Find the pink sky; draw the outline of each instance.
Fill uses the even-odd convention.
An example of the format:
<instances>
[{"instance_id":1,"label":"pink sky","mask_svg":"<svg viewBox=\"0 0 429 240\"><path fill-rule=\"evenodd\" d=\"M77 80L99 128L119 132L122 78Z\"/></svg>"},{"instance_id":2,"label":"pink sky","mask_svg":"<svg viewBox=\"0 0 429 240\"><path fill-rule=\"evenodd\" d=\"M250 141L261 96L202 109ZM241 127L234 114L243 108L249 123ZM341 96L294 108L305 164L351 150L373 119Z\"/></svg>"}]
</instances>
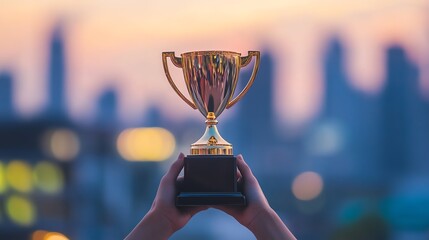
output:
<instances>
[{"instance_id":1,"label":"pink sky","mask_svg":"<svg viewBox=\"0 0 429 240\"><path fill-rule=\"evenodd\" d=\"M67 84L67 101L72 117L76 119L91 119L97 97L106 87L113 87L118 90L121 116L124 122L131 123L139 121L148 105L156 104L165 113L180 119L187 117L201 118L199 113L192 110L176 96L168 84L163 72L161 58L161 51L174 51L179 55L184 51L219 49L236 51L246 55L248 50L270 50L276 62L274 98L276 113L280 124L284 123L301 124L315 116L321 107L324 90L324 80L322 76L322 59L329 37L333 34L338 35L346 48L347 70L351 77L351 85L369 94L375 94L383 87L384 71L384 49L394 43L402 45L420 68L422 86L429 90L429 0L392 1L388 0L358 1L345 1L333 0L320 2L315 0L267 1L232 1L223 0L214 2L188 1L106 1L102 3L83 1L34 1L30 4L24 1L4 0L0 4L0 69L13 71L15 84L15 101L18 111L25 116L35 115L46 105L46 68L49 37L54 26L59 20L64 24L68 67ZM173 76L184 91L182 73L177 69ZM235 112L231 110L225 112L225 117Z\"/></svg>"}]
</instances>

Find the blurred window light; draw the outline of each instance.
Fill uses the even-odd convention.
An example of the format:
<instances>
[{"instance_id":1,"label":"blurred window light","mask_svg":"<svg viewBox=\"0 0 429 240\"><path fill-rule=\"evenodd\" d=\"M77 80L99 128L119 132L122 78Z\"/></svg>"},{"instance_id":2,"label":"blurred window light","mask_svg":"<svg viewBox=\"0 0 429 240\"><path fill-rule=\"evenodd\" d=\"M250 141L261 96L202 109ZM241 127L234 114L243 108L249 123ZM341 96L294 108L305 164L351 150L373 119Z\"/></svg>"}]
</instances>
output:
<instances>
[{"instance_id":1,"label":"blurred window light","mask_svg":"<svg viewBox=\"0 0 429 240\"><path fill-rule=\"evenodd\" d=\"M150 128L139 128L127 129L120 133L117 140L117 148L120 155L125 159L131 161L162 161L168 159L172 154L176 148L176 144L174 136L167 130L163 128L155 127Z\"/></svg>"},{"instance_id":2,"label":"blurred window light","mask_svg":"<svg viewBox=\"0 0 429 240\"><path fill-rule=\"evenodd\" d=\"M58 232L51 232L43 230L35 230L32 235L31 240L67 240L70 238L68 238L64 235Z\"/></svg>"},{"instance_id":3,"label":"blurred window light","mask_svg":"<svg viewBox=\"0 0 429 240\"><path fill-rule=\"evenodd\" d=\"M35 208L33 204L27 199L23 197L15 195L13 195L6 199L6 211L9 218L15 223L19 225L25 226L29 226L33 224L35 220L36 216Z\"/></svg>"},{"instance_id":4,"label":"blurred window light","mask_svg":"<svg viewBox=\"0 0 429 240\"><path fill-rule=\"evenodd\" d=\"M62 161L67 161L71 160L75 158L79 152L80 148L80 144L78 136L72 131L68 129L58 129L52 130L47 132L44 137L43 141L43 145L46 151L56 159Z\"/></svg>"},{"instance_id":5,"label":"blurred window light","mask_svg":"<svg viewBox=\"0 0 429 240\"><path fill-rule=\"evenodd\" d=\"M308 151L315 155L326 156L335 154L341 151L344 146L344 134L342 129L339 124L332 122L324 122L316 127L316 128L310 137L308 143Z\"/></svg>"},{"instance_id":6,"label":"blurred window light","mask_svg":"<svg viewBox=\"0 0 429 240\"><path fill-rule=\"evenodd\" d=\"M58 232L50 232L45 235L44 240L69 240L69 238L68 238L64 235Z\"/></svg>"},{"instance_id":7,"label":"blurred window light","mask_svg":"<svg viewBox=\"0 0 429 240\"><path fill-rule=\"evenodd\" d=\"M293 180L292 187L292 191L294 195L297 199L307 201L307 200L311 200L319 196L323 189L323 181L320 175L317 173L311 171L307 171L300 174Z\"/></svg>"},{"instance_id":8,"label":"blurred window light","mask_svg":"<svg viewBox=\"0 0 429 240\"><path fill-rule=\"evenodd\" d=\"M7 189L7 185L5 173L5 168L4 163L0 161L0 194L1 194L5 193Z\"/></svg>"},{"instance_id":9,"label":"blurred window light","mask_svg":"<svg viewBox=\"0 0 429 240\"><path fill-rule=\"evenodd\" d=\"M46 235L48 235L46 234L50 232L43 230L37 230L33 232L31 236L31 240L44 240Z\"/></svg>"},{"instance_id":10,"label":"blurred window light","mask_svg":"<svg viewBox=\"0 0 429 240\"><path fill-rule=\"evenodd\" d=\"M55 194L61 192L64 186L64 176L62 170L56 165L47 161L41 161L35 165L33 171L34 183L37 188L46 193L51 194Z\"/></svg>"},{"instance_id":11,"label":"blurred window light","mask_svg":"<svg viewBox=\"0 0 429 240\"><path fill-rule=\"evenodd\" d=\"M7 180L9 186L18 191L25 193L31 192L33 188L32 175L32 171L31 166L27 163L23 161L19 160L14 160L9 163L5 169L6 180Z\"/></svg>"}]
</instances>

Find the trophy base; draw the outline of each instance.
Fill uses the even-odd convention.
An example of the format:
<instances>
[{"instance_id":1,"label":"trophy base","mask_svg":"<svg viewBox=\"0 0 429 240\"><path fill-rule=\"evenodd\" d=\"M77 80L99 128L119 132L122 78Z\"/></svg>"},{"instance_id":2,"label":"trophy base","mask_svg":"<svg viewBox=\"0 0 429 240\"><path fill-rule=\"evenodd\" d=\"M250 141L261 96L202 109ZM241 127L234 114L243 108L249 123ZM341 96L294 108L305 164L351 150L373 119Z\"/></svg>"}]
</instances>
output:
<instances>
[{"instance_id":1,"label":"trophy base","mask_svg":"<svg viewBox=\"0 0 429 240\"><path fill-rule=\"evenodd\" d=\"M179 189L180 193L176 198L176 206L192 206L215 205L245 205L246 201L245 197L237 188L237 173L236 158L232 155L189 155L185 157L184 174L184 179Z\"/></svg>"},{"instance_id":2,"label":"trophy base","mask_svg":"<svg viewBox=\"0 0 429 240\"><path fill-rule=\"evenodd\" d=\"M240 192L230 193L214 193L192 192L181 192L176 198L176 206L193 206L216 205L238 205L236 206L246 205L246 199L244 195Z\"/></svg>"}]
</instances>

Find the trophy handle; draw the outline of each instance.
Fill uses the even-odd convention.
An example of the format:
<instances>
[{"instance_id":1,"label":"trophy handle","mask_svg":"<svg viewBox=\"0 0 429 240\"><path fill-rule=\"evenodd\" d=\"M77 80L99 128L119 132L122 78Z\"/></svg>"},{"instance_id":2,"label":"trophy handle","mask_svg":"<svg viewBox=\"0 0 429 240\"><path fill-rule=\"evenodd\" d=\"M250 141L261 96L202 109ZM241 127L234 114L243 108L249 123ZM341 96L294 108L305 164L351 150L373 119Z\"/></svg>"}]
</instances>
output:
<instances>
[{"instance_id":1,"label":"trophy handle","mask_svg":"<svg viewBox=\"0 0 429 240\"><path fill-rule=\"evenodd\" d=\"M249 90L253 83L259 68L260 60L260 52L258 51L250 51L249 50L248 55L249 56L241 57L241 64L240 68L247 66L251 61L252 57L255 55L256 59L252 73L252 74L247 84L241 92L232 100L227 104L226 108L228 109L238 102L247 92Z\"/></svg>"},{"instance_id":2,"label":"trophy handle","mask_svg":"<svg viewBox=\"0 0 429 240\"><path fill-rule=\"evenodd\" d=\"M169 82L171 86L181 99L185 101L188 105L194 109L197 109L196 105L191 101L186 98L180 91L175 84L170 75L167 62L167 57L170 57L171 60L174 65L179 68L182 68L182 60L180 57L176 57L174 52L163 52L162 55L163 65L165 73Z\"/></svg>"}]
</instances>

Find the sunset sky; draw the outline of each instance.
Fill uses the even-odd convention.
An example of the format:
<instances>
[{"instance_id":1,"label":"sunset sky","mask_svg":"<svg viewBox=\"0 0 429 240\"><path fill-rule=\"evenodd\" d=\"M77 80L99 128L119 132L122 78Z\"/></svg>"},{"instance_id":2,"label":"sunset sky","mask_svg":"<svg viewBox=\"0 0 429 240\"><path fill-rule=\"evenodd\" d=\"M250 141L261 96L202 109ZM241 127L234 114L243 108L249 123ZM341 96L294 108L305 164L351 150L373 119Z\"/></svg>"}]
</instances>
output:
<instances>
[{"instance_id":1,"label":"sunset sky","mask_svg":"<svg viewBox=\"0 0 429 240\"><path fill-rule=\"evenodd\" d=\"M67 102L72 117L77 120L88 120L93 116L96 100L105 89L112 88L118 91L121 116L124 122L131 123L138 121L149 106L156 105L165 113L173 113L179 119L186 117L202 118L197 112L192 110L177 97L168 84L162 68L161 51L175 51L177 55L185 51L204 50L228 50L240 52L244 55L250 50L270 51L276 64L274 93L273 98L279 123L304 123L316 115L321 105L324 92L323 65L322 60L328 41L335 35L341 40L346 50L346 66L353 86L369 94L376 94L383 88L384 70L384 51L389 45L398 44L405 48L411 59L420 67L422 89L429 93L429 0L320 1L312 0L268 1L232 1L226 0L201 2L196 0L180 1L138 1L134 0L84 1L47 1L1 0L0 5L0 70L12 71L14 78L15 104L20 114L30 117L39 113L47 103L47 74L48 46L52 31L59 24L63 29L66 49L67 75ZM183 80L180 70L176 69L172 76L184 91Z\"/></svg>"}]
</instances>

